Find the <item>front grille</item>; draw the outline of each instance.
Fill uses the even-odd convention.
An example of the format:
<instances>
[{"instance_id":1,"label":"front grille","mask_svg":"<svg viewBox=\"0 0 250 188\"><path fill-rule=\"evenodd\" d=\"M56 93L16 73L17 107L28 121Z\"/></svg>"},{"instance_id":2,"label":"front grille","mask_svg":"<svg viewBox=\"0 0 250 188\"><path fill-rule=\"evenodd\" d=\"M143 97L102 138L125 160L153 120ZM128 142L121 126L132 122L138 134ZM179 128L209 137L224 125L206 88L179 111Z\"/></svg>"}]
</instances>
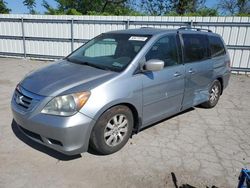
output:
<instances>
[{"instance_id":1,"label":"front grille","mask_svg":"<svg viewBox=\"0 0 250 188\"><path fill-rule=\"evenodd\" d=\"M32 102L32 98L27 96L26 96L16 89L15 92L14 97L14 101L15 99L16 104L26 109L30 109L28 108L30 107Z\"/></svg>"},{"instance_id":2,"label":"front grille","mask_svg":"<svg viewBox=\"0 0 250 188\"><path fill-rule=\"evenodd\" d=\"M23 111L29 111L33 109L39 102L40 101L44 99L44 96L41 96L28 91L22 87L18 85L15 90L13 97L13 100L19 108Z\"/></svg>"}]
</instances>

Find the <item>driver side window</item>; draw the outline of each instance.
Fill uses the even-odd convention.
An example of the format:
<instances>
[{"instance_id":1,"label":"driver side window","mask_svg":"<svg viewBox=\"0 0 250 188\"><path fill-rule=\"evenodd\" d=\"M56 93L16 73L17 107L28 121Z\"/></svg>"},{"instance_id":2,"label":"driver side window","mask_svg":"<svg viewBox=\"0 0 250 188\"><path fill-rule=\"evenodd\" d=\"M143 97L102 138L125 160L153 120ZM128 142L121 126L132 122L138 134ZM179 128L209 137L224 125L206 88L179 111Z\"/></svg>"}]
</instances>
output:
<instances>
[{"instance_id":1,"label":"driver side window","mask_svg":"<svg viewBox=\"0 0 250 188\"><path fill-rule=\"evenodd\" d=\"M152 59L156 59L164 61L164 67L166 67L176 65L178 64L178 56L176 40L176 35L168 35L158 40L151 48L145 56L145 60L147 61Z\"/></svg>"}]
</instances>

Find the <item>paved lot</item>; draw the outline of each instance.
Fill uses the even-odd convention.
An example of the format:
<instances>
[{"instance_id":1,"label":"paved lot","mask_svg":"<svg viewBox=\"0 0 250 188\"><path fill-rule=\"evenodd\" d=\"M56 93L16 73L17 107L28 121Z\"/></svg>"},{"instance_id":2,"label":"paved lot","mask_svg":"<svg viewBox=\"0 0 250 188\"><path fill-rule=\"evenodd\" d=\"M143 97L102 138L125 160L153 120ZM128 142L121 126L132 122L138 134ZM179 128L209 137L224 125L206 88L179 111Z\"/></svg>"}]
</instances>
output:
<instances>
[{"instance_id":1,"label":"paved lot","mask_svg":"<svg viewBox=\"0 0 250 188\"><path fill-rule=\"evenodd\" d=\"M37 187L128 187L174 187L171 172L175 174L178 181L178 185L187 184L197 187L215 186L228 188L236 186L239 172L242 167L250 167L250 77L237 75L232 76L229 88L225 91L218 104L214 109L195 108L157 124L135 135L123 149L117 153L107 156L99 156L89 153L71 157L67 157L31 141L20 134L12 120L10 105L11 96L15 86L26 73L48 64L48 62L30 61L15 59L0 58L0 188Z\"/></svg>"}]
</instances>

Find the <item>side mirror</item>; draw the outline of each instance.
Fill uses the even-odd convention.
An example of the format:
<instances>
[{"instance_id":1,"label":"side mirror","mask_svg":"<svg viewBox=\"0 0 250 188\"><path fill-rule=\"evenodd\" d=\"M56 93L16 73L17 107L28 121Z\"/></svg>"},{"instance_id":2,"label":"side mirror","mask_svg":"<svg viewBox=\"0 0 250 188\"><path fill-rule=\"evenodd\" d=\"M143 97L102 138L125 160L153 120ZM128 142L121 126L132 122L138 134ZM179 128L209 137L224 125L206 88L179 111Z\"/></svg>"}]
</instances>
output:
<instances>
[{"instance_id":1,"label":"side mirror","mask_svg":"<svg viewBox=\"0 0 250 188\"><path fill-rule=\"evenodd\" d=\"M150 60L146 62L145 62L144 66L144 70L149 71L159 71L163 69L164 67L164 61L156 59L152 59Z\"/></svg>"}]
</instances>

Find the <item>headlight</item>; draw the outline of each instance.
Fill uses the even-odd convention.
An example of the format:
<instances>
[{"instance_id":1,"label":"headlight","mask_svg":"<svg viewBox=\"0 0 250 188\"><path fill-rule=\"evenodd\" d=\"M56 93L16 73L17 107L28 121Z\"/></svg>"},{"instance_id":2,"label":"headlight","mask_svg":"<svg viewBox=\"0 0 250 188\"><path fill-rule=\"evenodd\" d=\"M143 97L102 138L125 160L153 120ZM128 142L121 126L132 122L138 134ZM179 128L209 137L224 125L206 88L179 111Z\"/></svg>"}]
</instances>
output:
<instances>
[{"instance_id":1,"label":"headlight","mask_svg":"<svg viewBox=\"0 0 250 188\"><path fill-rule=\"evenodd\" d=\"M82 93L77 93L61 96L56 97L51 100L44 108L41 112L47 114L57 115L64 116L69 116L74 114L82 108L87 101L90 95L90 92L80 92Z\"/></svg>"}]
</instances>

